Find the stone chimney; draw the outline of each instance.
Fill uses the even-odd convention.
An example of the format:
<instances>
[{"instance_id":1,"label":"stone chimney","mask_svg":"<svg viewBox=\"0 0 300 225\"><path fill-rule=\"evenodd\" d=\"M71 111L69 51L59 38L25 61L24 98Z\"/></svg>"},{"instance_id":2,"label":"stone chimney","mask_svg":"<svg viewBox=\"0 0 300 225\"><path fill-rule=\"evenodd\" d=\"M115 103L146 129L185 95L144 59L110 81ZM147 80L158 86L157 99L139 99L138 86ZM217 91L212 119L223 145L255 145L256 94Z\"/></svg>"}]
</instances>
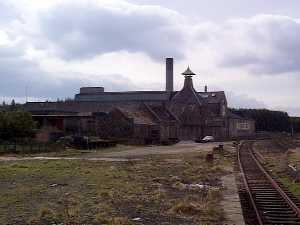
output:
<instances>
[{"instance_id":1,"label":"stone chimney","mask_svg":"<svg viewBox=\"0 0 300 225\"><path fill-rule=\"evenodd\" d=\"M171 92L175 91L173 89L173 58L166 58L166 90L167 92Z\"/></svg>"}]
</instances>

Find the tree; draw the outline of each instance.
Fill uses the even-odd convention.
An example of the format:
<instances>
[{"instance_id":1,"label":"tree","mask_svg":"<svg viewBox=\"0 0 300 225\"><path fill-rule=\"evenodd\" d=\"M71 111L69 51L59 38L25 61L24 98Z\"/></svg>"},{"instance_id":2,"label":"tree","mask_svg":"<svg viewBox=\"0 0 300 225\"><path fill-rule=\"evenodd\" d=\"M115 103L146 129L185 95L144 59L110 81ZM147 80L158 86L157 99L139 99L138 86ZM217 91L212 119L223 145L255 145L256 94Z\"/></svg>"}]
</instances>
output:
<instances>
[{"instance_id":1,"label":"tree","mask_svg":"<svg viewBox=\"0 0 300 225\"><path fill-rule=\"evenodd\" d=\"M34 134L34 130L36 126L36 124L32 118L31 114L27 112L19 111L13 111L7 112L9 111L5 112L0 112L0 139L5 140L13 140L19 138L32 137Z\"/></svg>"},{"instance_id":2,"label":"tree","mask_svg":"<svg viewBox=\"0 0 300 225\"><path fill-rule=\"evenodd\" d=\"M12 111L16 110L16 104L14 99L12 99L10 106L10 110Z\"/></svg>"}]
</instances>

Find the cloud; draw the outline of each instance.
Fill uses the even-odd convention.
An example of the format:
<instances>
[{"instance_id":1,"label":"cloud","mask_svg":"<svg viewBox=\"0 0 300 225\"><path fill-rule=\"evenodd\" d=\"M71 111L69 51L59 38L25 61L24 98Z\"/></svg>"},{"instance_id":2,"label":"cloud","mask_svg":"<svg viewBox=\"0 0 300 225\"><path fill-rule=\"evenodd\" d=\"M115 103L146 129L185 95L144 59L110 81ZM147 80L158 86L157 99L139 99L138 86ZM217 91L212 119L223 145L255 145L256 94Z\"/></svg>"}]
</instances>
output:
<instances>
[{"instance_id":1,"label":"cloud","mask_svg":"<svg viewBox=\"0 0 300 225\"><path fill-rule=\"evenodd\" d=\"M40 67L39 63L26 57L26 48L22 48L23 42L10 42L10 44L0 45L0 75L1 79L0 86L0 96L14 96L18 98L24 97L27 88L28 95L38 98L52 98L52 99L68 97L73 97L80 87L85 85L89 82L90 83L96 82L88 78L83 79L83 75L78 73L66 74L57 74L47 71ZM123 91L136 88L130 79L118 74L99 74L92 77L102 80L100 83L109 89L116 91Z\"/></svg>"},{"instance_id":2,"label":"cloud","mask_svg":"<svg viewBox=\"0 0 300 225\"><path fill-rule=\"evenodd\" d=\"M48 48L50 47L61 57L68 60L91 58L98 55L110 52L125 50L129 52L144 52L156 60L160 60L167 56L173 56L177 58L182 58L184 53L182 48L185 42L184 35L181 30L180 24L181 16L176 12L157 6L143 6L133 5L120 0L117 4L112 3L100 4L93 0L83 1L75 0L57 4L46 11L39 12L38 21L40 29L40 36L39 45Z\"/></svg>"},{"instance_id":3,"label":"cloud","mask_svg":"<svg viewBox=\"0 0 300 225\"><path fill-rule=\"evenodd\" d=\"M143 5L134 4L123 0L55 0L49 1L27 0L0 1L0 74L1 78L0 89L0 96L14 96L22 98L25 94L25 86L28 86L28 95L38 98L61 98L74 95L82 85L103 86L110 91L122 91L142 89L161 90L165 83L163 57L172 55L175 59L175 87L180 89L182 85L181 73L189 63L193 71L200 75L199 84L217 85L219 90L230 90L237 94L227 93L230 106L237 107L269 107L294 105L297 109L297 102L300 67L300 44L298 40L300 36L299 19L276 15L259 15L248 18L217 21L198 22L199 17L191 18L190 14L180 14L175 11L159 6L149 5L149 1ZM13 8L9 1L14 2ZM254 99L263 99L263 102Z\"/></svg>"},{"instance_id":4,"label":"cloud","mask_svg":"<svg viewBox=\"0 0 300 225\"><path fill-rule=\"evenodd\" d=\"M232 92L226 92L227 98L228 103L229 107L238 108L267 108L267 105L263 102L244 94L239 94Z\"/></svg>"},{"instance_id":5,"label":"cloud","mask_svg":"<svg viewBox=\"0 0 300 225\"><path fill-rule=\"evenodd\" d=\"M6 1L0 1L0 16L1 14L0 26L1 28L1 25L5 25L9 22L10 22L18 17L18 13L16 9L10 2Z\"/></svg>"},{"instance_id":6,"label":"cloud","mask_svg":"<svg viewBox=\"0 0 300 225\"><path fill-rule=\"evenodd\" d=\"M218 64L223 67L238 67L246 69L253 75L260 74L265 74L274 75L288 73L300 73L300 44L299 40L300 34L300 19L296 19L284 16L272 15L259 15L254 17L246 19L238 19L227 21L221 26L219 28L217 32L211 32L210 40L212 45L218 52Z\"/></svg>"},{"instance_id":7,"label":"cloud","mask_svg":"<svg viewBox=\"0 0 300 225\"><path fill-rule=\"evenodd\" d=\"M278 110L288 112L289 116L298 116L299 118L300 114L300 107L274 107L275 110Z\"/></svg>"}]
</instances>

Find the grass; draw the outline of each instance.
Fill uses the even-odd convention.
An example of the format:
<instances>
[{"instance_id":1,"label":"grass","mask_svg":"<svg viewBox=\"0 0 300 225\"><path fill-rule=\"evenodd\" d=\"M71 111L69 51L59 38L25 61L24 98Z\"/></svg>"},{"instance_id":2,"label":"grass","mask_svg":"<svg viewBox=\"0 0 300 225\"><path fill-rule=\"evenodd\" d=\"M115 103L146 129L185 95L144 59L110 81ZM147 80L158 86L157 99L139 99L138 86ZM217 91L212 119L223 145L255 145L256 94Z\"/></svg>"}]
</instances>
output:
<instances>
[{"instance_id":1,"label":"grass","mask_svg":"<svg viewBox=\"0 0 300 225\"><path fill-rule=\"evenodd\" d=\"M289 190L292 193L299 198L300 198L300 183L295 181L288 177L283 177L282 176L281 181ZM293 149L287 152L287 158L289 163L295 165L299 170L300 166L300 155L299 151Z\"/></svg>"},{"instance_id":2,"label":"grass","mask_svg":"<svg viewBox=\"0 0 300 225\"><path fill-rule=\"evenodd\" d=\"M272 142L268 141L263 141L265 142L258 142L257 146L259 146L260 150L260 151L264 156L265 159L267 163L266 164L267 168L272 171L272 174L276 175L284 186L287 187L290 192L299 198L300 196L300 183L294 181L288 176L286 172L288 164L292 164L297 166L297 168L300 168L300 154L297 150L293 149L290 149L286 152L281 149L282 151L277 150L273 151L272 152L273 147L278 149L278 145L274 147ZM267 152L266 149L270 149Z\"/></svg>"},{"instance_id":3,"label":"grass","mask_svg":"<svg viewBox=\"0 0 300 225\"><path fill-rule=\"evenodd\" d=\"M187 189L177 189L175 184L179 182L183 184L204 183L216 187L220 185L220 177L227 173L226 169L229 163L227 157L220 157L212 164L205 162L203 154L196 154L148 156L139 161L119 162L86 161L76 160L34 160L10 162L0 162L0 224L49 224L53 222L76 225L81 224L131 225L136 223L133 218L140 218L142 224L218 224L223 218L222 210L219 205L222 189L213 189L209 191L199 191ZM175 163L168 159L178 159Z\"/></svg>"},{"instance_id":4,"label":"grass","mask_svg":"<svg viewBox=\"0 0 300 225\"><path fill-rule=\"evenodd\" d=\"M299 198L300 198L300 184L295 182L289 178L287 177L281 177L280 180L283 185L287 187L289 191Z\"/></svg>"}]
</instances>

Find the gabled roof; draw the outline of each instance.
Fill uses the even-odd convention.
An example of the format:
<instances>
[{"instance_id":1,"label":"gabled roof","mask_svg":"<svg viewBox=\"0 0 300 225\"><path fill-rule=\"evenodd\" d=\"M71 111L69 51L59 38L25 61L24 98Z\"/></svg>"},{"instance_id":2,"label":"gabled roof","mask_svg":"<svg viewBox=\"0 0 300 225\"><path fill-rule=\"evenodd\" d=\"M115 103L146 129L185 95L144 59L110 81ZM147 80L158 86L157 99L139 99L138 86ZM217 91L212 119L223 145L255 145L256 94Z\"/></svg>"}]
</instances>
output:
<instances>
[{"instance_id":1,"label":"gabled roof","mask_svg":"<svg viewBox=\"0 0 300 225\"><path fill-rule=\"evenodd\" d=\"M140 105L135 105L137 106L126 107L122 106L114 107L123 113L126 117L131 118L133 119L134 123L134 124L149 125L157 125L157 123L151 114Z\"/></svg>"},{"instance_id":2,"label":"gabled roof","mask_svg":"<svg viewBox=\"0 0 300 225\"><path fill-rule=\"evenodd\" d=\"M176 119L168 110L164 105L150 105L146 103L145 104L146 108L155 116L157 120L161 122L162 121L176 121Z\"/></svg>"}]
</instances>

